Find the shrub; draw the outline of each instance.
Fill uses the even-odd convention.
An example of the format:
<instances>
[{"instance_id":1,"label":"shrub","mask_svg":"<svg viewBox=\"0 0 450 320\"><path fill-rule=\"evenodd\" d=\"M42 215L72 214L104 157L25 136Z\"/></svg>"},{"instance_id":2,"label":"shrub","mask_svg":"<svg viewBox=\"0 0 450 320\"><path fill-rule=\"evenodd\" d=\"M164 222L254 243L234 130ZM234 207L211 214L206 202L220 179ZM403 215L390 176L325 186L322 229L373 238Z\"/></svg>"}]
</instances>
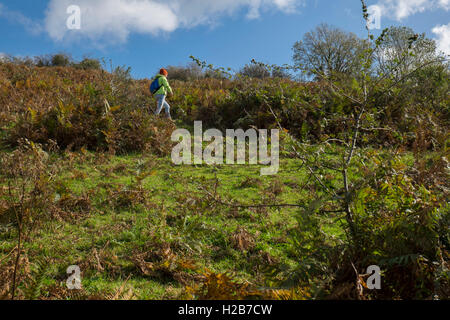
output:
<instances>
[{"instance_id":1,"label":"shrub","mask_svg":"<svg viewBox=\"0 0 450 320\"><path fill-rule=\"evenodd\" d=\"M96 59L85 58L80 62L79 63L75 63L74 65L76 68L80 68L84 70L93 69L98 70L102 69L102 67L100 61Z\"/></svg>"},{"instance_id":2,"label":"shrub","mask_svg":"<svg viewBox=\"0 0 450 320\"><path fill-rule=\"evenodd\" d=\"M51 65L55 67L64 67L69 66L71 62L71 58L68 55L64 54L55 54L51 59Z\"/></svg>"},{"instance_id":3,"label":"shrub","mask_svg":"<svg viewBox=\"0 0 450 320\"><path fill-rule=\"evenodd\" d=\"M152 116L142 110L132 110L128 109L120 110L120 107L114 107L110 111L106 105L99 102L88 107L61 104L43 113L28 114L21 117L10 133L8 140L13 147L23 137L39 143L45 144L50 140L55 141L59 148L78 150L84 147L91 150L107 150L122 153L136 151L153 151L157 154L167 154L171 148L172 144L170 140L171 134L174 129L174 125L162 119Z\"/></svg>"},{"instance_id":4,"label":"shrub","mask_svg":"<svg viewBox=\"0 0 450 320\"><path fill-rule=\"evenodd\" d=\"M170 66L166 67L167 72L168 71L170 79L184 81L196 80L200 79L204 77L202 70L197 64L192 63L188 65L184 67L185 66Z\"/></svg>"},{"instance_id":5,"label":"shrub","mask_svg":"<svg viewBox=\"0 0 450 320\"><path fill-rule=\"evenodd\" d=\"M32 241L31 238L36 228L41 224L44 217L48 217L48 213L52 203L53 189L51 184L53 176L57 173L56 166L51 163L49 155L38 145L26 140L22 140L17 149L10 153L2 152L0 156L0 184L8 186L0 188L0 221L7 229L12 228L16 229L17 245L11 253L11 257L6 256L7 260L2 262L0 269L1 278L0 285L0 298L13 298L23 295L18 288L27 278L29 273L27 253L28 249L24 244Z\"/></svg>"},{"instance_id":6,"label":"shrub","mask_svg":"<svg viewBox=\"0 0 450 320\"><path fill-rule=\"evenodd\" d=\"M449 272L448 256L449 248L448 229L449 207L445 200L446 194L439 191L439 185L447 166L439 164L443 155L430 159L427 175L438 185L420 183L421 169L417 164L413 166L406 164L403 156L374 151L367 154L358 165L360 179L354 183L359 186L352 196L351 203L355 234L353 243L349 234L336 234L333 230L337 222L345 224L344 213L322 211L328 202L323 198L312 202L309 207L299 211L297 215L298 225L290 234L290 252L300 263L294 266L279 265L267 277L290 287L302 286L312 283L316 290L315 294L321 298L344 299L428 299L448 297ZM366 270L369 265L378 265L382 271L382 283L381 290L368 290L366 284L367 279Z\"/></svg>"},{"instance_id":7,"label":"shrub","mask_svg":"<svg viewBox=\"0 0 450 320\"><path fill-rule=\"evenodd\" d=\"M252 78L263 79L268 78L271 76L271 72L264 66L260 65L252 64L251 65L247 65L243 67L239 73L242 76L244 76Z\"/></svg>"}]
</instances>

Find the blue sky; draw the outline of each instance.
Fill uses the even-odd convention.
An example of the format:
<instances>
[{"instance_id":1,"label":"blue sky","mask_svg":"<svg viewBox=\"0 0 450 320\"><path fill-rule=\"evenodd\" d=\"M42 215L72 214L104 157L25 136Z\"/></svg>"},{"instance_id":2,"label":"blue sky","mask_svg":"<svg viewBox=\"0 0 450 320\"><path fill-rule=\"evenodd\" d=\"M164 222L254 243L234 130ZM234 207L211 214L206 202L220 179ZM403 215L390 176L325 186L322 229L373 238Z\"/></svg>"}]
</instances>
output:
<instances>
[{"instance_id":1,"label":"blue sky","mask_svg":"<svg viewBox=\"0 0 450 320\"><path fill-rule=\"evenodd\" d=\"M70 53L77 60L84 56L111 59L114 66L121 65L131 66L134 78L151 77L160 66L183 65L190 61L189 56L193 55L217 66L232 67L235 71L253 59L272 64L292 63L292 45L306 33L322 22L336 26L364 37L365 31L361 13L361 4L358 0L159 0L0 0L0 53L22 56L32 56L60 52ZM437 40L440 49L450 55L450 0L368 0L367 5L376 5L381 15L381 29L393 25L406 25ZM69 30L65 24L70 15L66 12L68 5L77 4L81 10L81 30ZM380 30L373 30L376 35Z\"/></svg>"}]
</instances>

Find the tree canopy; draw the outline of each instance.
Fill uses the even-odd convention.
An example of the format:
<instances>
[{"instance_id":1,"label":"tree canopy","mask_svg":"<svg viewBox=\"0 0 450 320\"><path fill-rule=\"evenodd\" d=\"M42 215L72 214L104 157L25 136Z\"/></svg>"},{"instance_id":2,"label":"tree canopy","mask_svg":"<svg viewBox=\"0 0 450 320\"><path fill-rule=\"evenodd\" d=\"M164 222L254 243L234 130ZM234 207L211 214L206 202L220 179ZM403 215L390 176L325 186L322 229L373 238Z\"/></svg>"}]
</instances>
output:
<instances>
[{"instance_id":1,"label":"tree canopy","mask_svg":"<svg viewBox=\"0 0 450 320\"><path fill-rule=\"evenodd\" d=\"M319 73L329 77L335 74L346 74L351 75L356 73L360 66L358 57L364 49L364 41L360 39L353 33L347 32L325 24L321 24L313 30L304 35L303 39L295 43L293 47L294 54L293 57L296 67L306 71L310 76Z\"/></svg>"}]
</instances>

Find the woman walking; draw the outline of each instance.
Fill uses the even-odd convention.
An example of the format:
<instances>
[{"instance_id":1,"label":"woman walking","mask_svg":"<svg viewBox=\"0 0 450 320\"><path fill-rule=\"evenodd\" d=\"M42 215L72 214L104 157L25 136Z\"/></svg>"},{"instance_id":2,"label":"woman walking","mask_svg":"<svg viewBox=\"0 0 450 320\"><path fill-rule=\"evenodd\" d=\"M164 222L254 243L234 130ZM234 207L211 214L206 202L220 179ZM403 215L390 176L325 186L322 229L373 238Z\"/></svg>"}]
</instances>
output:
<instances>
[{"instance_id":1,"label":"woman walking","mask_svg":"<svg viewBox=\"0 0 450 320\"><path fill-rule=\"evenodd\" d=\"M157 100L157 109L154 115L159 115L164 107L165 113L168 119L172 120L170 113L170 106L166 100L167 95L173 93L172 88L171 88L167 79L168 74L167 70L163 68L154 80L156 88L155 87L156 92L152 92Z\"/></svg>"}]
</instances>

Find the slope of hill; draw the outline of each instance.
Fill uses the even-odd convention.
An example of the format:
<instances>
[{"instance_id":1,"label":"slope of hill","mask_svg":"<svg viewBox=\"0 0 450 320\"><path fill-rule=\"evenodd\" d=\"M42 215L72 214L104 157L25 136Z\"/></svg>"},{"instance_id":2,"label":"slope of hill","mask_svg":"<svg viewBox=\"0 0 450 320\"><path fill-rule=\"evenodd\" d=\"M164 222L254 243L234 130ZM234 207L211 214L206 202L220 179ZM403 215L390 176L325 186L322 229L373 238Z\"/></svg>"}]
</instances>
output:
<instances>
[{"instance_id":1,"label":"slope of hill","mask_svg":"<svg viewBox=\"0 0 450 320\"><path fill-rule=\"evenodd\" d=\"M415 83L405 84L405 90L386 96L378 94L391 84L380 83L370 101L370 115L363 119L361 138L352 150L353 160L345 164L348 137L355 122L356 107L353 102L339 96L323 83L300 83L282 79L201 80L189 82L173 81L174 95L170 100L178 126L190 128L194 120L202 120L205 128L271 128L283 126L279 175L260 177L258 165L174 166L170 158L173 123L152 115L155 102L148 92L149 80L132 80L126 74L66 67L37 67L0 63L0 121L2 145L0 149L0 298L81 299L91 298L112 299L198 298L203 299L255 298L292 299L328 298L343 299L415 299L448 298L449 239L448 170L449 95L447 79L426 78L419 89ZM369 265L379 265L383 271L382 290L368 290L366 270ZM77 265L82 273L82 287L78 290L67 289L67 266ZM353 214L350 222L344 206L347 202ZM302 153L292 151L294 146L301 146ZM415 87L417 92L408 91L409 86Z\"/></svg>"},{"instance_id":2,"label":"slope of hill","mask_svg":"<svg viewBox=\"0 0 450 320\"><path fill-rule=\"evenodd\" d=\"M77 149L84 146L90 149L114 149L119 152L143 150L151 145L158 153L164 153L154 141L169 136L164 128L174 128L150 116L156 104L148 91L150 80L135 81L129 78L126 73L110 73L100 70L83 70L67 67L30 67L2 62L0 66L0 125L7 130L7 141L14 146L19 138L24 138L44 144L51 138L62 148L71 146ZM281 125L301 140L315 142L336 138L349 131L353 123L355 106L332 91L323 83L301 83L279 79L244 79L235 81L211 79L204 79L189 82L173 81L174 95L170 100L175 118L181 126L191 126L194 120L202 120L205 127L211 127L223 130L229 128L272 128L278 126L277 118ZM366 137L366 143L412 146L418 129L435 143L443 144L449 127L449 108L448 81L430 78L420 80L422 89L416 87L413 92L405 84L405 91L397 95L380 98L375 94L371 108L380 109L375 118L367 119L367 127L382 127L390 129L376 131ZM164 134L154 138L155 131L149 130L156 127ZM384 88L383 84L379 84L380 93Z\"/></svg>"}]
</instances>

